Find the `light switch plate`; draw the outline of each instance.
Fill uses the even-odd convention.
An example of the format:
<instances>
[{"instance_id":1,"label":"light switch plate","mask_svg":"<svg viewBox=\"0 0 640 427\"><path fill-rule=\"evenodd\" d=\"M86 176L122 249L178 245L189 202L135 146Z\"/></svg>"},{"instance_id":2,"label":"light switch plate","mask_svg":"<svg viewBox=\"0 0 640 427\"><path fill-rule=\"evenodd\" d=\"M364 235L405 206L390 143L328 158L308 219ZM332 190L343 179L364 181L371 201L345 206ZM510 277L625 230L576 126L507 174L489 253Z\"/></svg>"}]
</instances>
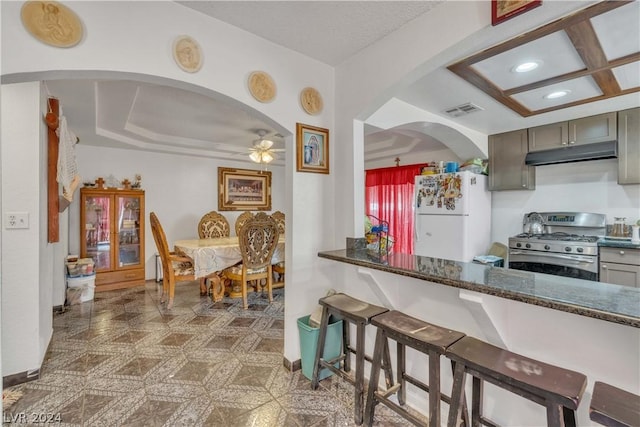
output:
<instances>
[{"instance_id":1,"label":"light switch plate","mask_svg":"<svg viewBox=\"0 0 640 427\"><path fill-rule=\"evenodd\" d=\"M28 212L6 212L4 218L4 225L5 229L29 229L29 216Z\"/></svg>"}]
</instances>

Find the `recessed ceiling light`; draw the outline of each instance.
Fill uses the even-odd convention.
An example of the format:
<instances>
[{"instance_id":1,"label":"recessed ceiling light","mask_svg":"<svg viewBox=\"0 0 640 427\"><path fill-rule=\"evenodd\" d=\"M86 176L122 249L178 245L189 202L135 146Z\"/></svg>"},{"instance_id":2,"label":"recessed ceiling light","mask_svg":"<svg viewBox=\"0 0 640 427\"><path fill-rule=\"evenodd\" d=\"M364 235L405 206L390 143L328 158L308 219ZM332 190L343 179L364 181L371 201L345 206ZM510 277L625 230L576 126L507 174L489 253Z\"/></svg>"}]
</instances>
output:
<instances>
[{"instance_id":1,"label":"recessed ceiling light","mask_svg":"<svg viewBox=\"0 0 640 427\"><path fill-rule=\"evenodd\" d=\"M572 91L569 90L560 90L562 91L558 91L550 93L544 96L545 99L554 99L563 97L567 95Z\"/></svg>"},{"instance_id":2,"label":"recessed ceiling light","mask_svg":"<svg viewBox=\"0 0 640 427\"><path fill-rule=\"evenodd\" d=\"M542 63L542 61L528 61L517 65L512 68L512 71L518 73L523 73L531 71L539 67Z\"/></svg>"}]
</instances>

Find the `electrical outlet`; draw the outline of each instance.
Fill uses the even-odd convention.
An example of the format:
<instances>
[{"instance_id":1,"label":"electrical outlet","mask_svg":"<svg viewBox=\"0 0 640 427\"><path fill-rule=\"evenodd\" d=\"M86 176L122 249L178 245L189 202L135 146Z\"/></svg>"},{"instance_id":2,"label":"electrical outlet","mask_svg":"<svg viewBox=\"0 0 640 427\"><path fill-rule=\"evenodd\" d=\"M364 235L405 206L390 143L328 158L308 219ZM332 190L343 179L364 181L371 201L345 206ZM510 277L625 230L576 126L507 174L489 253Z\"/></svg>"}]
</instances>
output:
<instances>
[{"instance_id":1,"label":"electrical outlet","mask_svg":"<svg viewBox=\"0 0 640 427\"><path fill-rule=\"evenodd\" d=\"M5 229L29 229L29 216L28 212L6 212L4 217L5 221Z\"/></svg>"}]
</instances>

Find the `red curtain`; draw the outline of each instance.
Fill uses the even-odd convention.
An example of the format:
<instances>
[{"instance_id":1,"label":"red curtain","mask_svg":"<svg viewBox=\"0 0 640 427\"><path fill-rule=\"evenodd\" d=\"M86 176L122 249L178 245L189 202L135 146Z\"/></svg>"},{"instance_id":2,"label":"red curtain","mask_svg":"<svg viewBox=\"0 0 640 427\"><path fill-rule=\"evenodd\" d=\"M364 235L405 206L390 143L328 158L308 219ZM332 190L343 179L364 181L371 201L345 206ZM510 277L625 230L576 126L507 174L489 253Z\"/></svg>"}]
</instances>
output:
<instances>
[{"instance_id":1,"label":"red curtain","mask_svg":"<svg viewBox=\"0 0 640 427\"><path fill-rule=\"evenodd\" d=\"M374 216L389 223L389 236L393 237L395 241L391 252L413 254L413 246L414 206L413 196L415 181L415 176L419 175L424 164L411 165L367 170L365 177L365 192L366 214Z\"/></svg>"}]
</instances>

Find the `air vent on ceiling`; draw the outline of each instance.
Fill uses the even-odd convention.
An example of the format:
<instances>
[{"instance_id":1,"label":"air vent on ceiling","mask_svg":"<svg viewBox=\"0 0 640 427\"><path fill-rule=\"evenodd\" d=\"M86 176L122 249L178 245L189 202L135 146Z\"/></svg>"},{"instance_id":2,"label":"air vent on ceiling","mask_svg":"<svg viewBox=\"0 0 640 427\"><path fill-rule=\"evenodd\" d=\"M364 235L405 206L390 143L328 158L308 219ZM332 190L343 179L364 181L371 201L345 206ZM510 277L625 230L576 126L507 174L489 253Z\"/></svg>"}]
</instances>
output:
<instances>
[{"instance_id":1,"label":"air vent on ceiling","mask_svg":"<svg viewBox=\"0 0 640 427\"><path fill-rule=\"evenodd\" d=\"M472 103L467 103L445 110L445 113L453 117L458 117L472 113L478 111L482 111L484 109Z\"/></svg>"}]
</instances>

